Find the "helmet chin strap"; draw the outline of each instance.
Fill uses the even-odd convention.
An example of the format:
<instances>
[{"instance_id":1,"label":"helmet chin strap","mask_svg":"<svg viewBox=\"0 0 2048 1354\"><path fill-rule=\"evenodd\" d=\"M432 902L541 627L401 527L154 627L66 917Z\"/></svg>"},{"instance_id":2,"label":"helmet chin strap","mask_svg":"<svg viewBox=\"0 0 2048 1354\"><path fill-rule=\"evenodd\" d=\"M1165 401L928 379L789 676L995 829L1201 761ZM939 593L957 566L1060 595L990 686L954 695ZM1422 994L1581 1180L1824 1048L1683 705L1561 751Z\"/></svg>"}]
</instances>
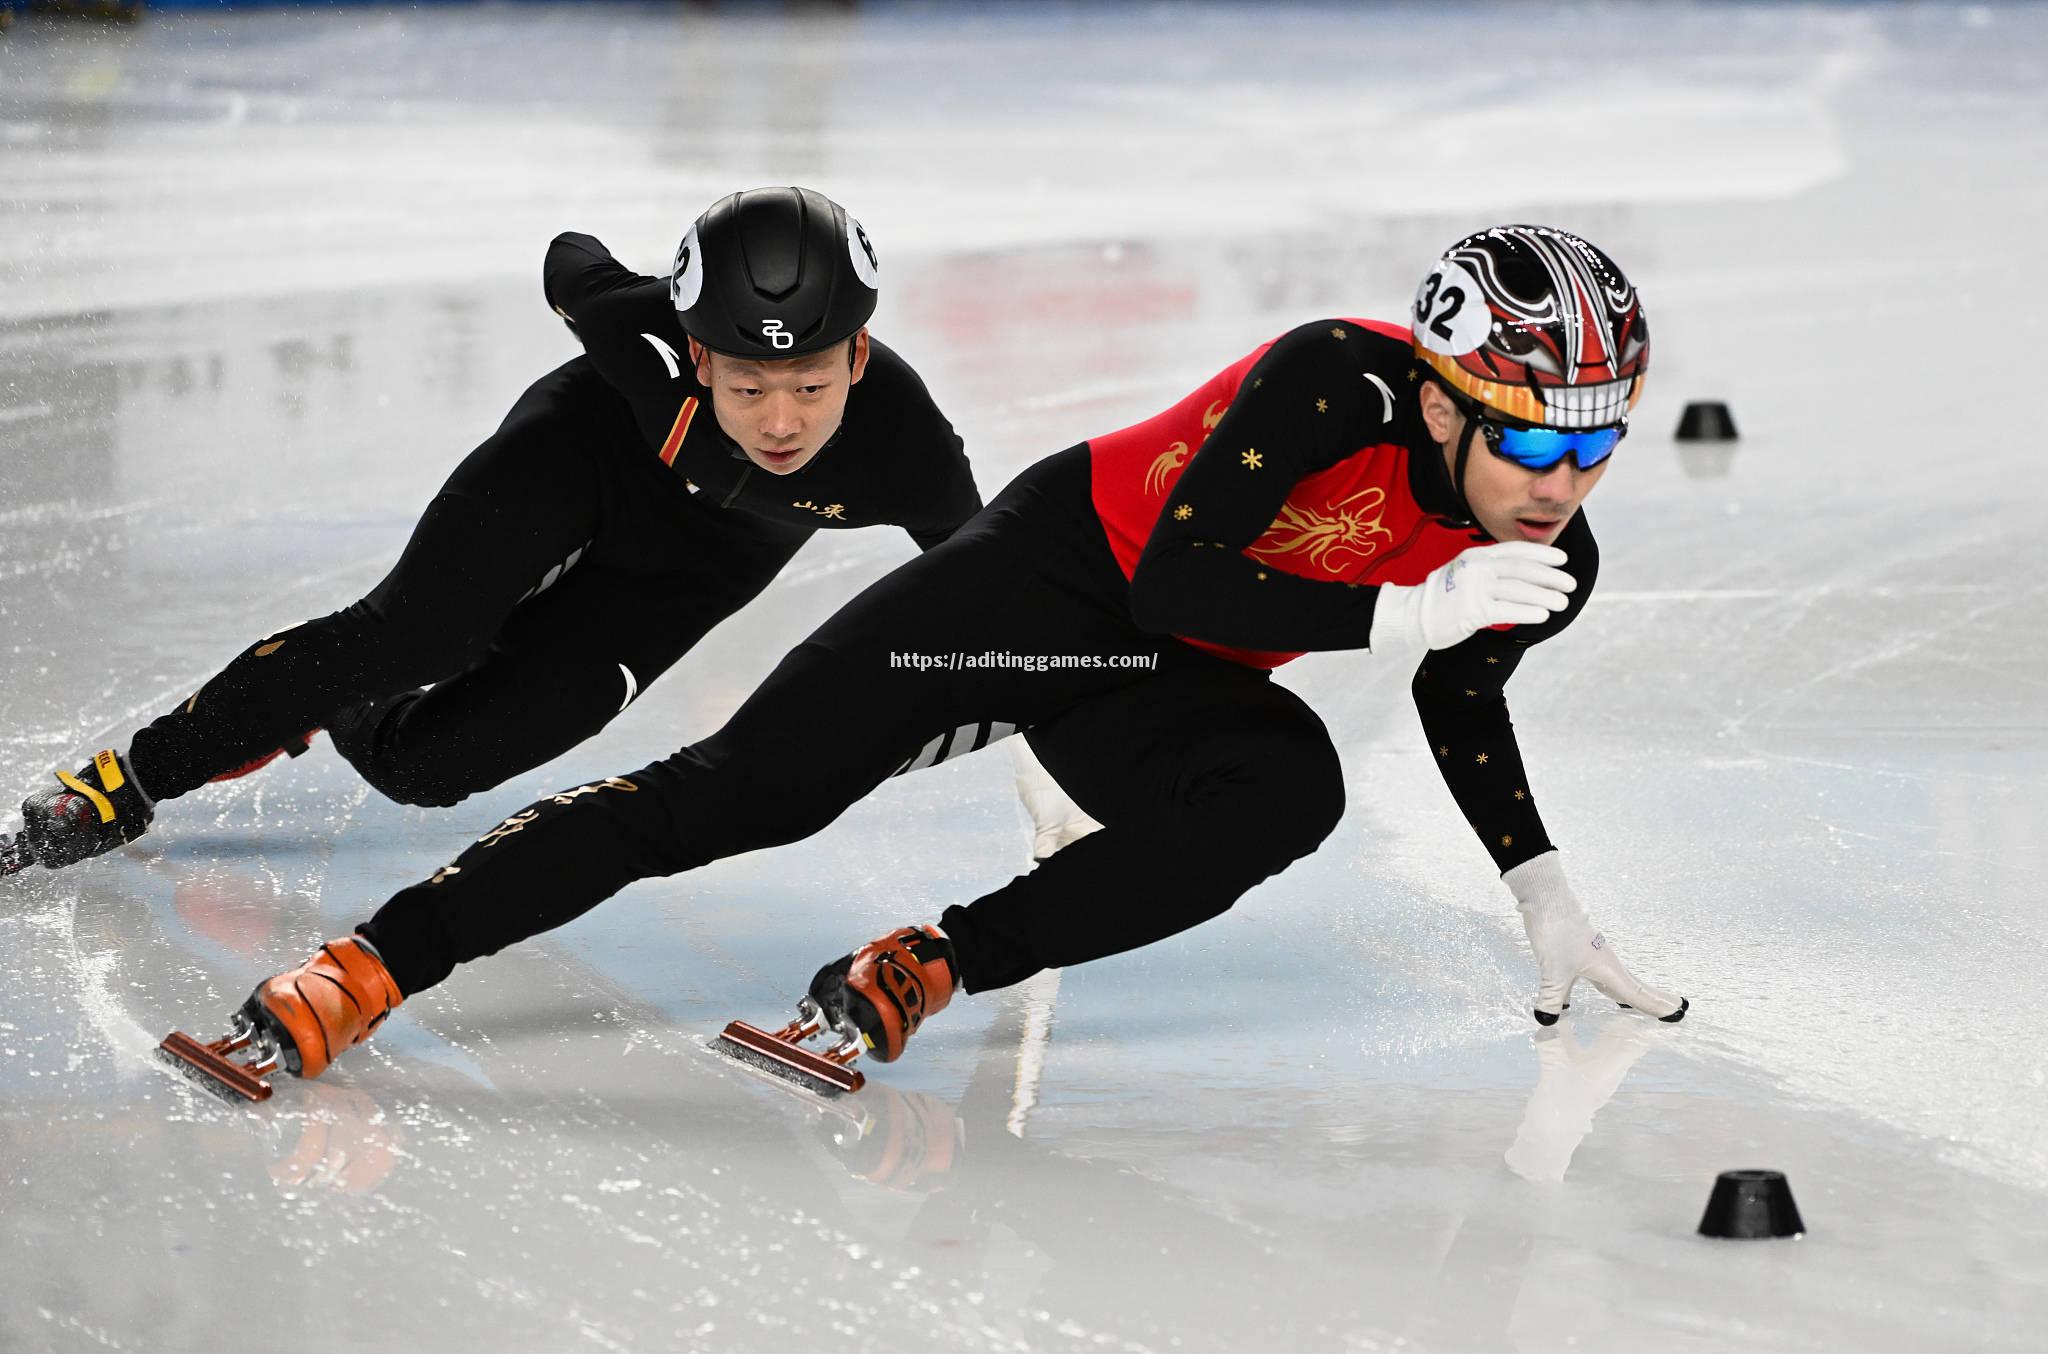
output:
<instances>
[{"instance_id":1,"label":"helmet chin strap","mask_svg":"<svg viewBox=\"0 0 2048 1354\"><path fill-rule=\"evenodd\" d=\"M1477 519L1465 494L1465 481L1473 437L1477 428L1476 421L1468 414L1464 419L1463 426L1454 456L1452 487L1456 508L1465 524L1477 526Z\"/></svg>"}]
</instances>

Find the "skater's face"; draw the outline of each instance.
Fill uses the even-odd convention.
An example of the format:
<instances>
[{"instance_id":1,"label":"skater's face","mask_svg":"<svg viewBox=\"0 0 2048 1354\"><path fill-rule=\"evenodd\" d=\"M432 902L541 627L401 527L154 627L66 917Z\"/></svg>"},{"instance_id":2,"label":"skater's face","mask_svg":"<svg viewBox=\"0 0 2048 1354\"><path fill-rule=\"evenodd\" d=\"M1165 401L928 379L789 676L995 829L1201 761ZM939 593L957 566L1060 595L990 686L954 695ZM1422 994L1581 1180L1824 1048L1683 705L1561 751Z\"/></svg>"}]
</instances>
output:
<instances>
[{"instance_id":1,"label":"skater's face","mask_svg":"<svg viewBox=\"0 0 2048 1354\"><path fill-rule=\"evenodd\" d=\"M1464 494L1477 522L1494 540L1554 543L1611 464L1611 458L1582 471L1570 455L1545 470L1531 470L1492 452L1475 428L1465 471ZM1456 451L1465 429L1466 417L1434 381L1422 383L1420 397L1425 425L1439 443L1447 472L1455 477Z\"/></svg>"},{"instance_id":2,"label":"skater's face","mask_svg":"<svg viewBox=\"0 0 2048 1354\"><path fill-rule=\"evenodd\" d=\"M789 360L759 361L714 354L692 338L689 348L699 381L709 389L718 424L754 464L771 473L784 476L802 468L837 433L851 387L863 378L869 355L868 332L863 328L848 340L822 351Z\"/></svg>"}]
</instances>

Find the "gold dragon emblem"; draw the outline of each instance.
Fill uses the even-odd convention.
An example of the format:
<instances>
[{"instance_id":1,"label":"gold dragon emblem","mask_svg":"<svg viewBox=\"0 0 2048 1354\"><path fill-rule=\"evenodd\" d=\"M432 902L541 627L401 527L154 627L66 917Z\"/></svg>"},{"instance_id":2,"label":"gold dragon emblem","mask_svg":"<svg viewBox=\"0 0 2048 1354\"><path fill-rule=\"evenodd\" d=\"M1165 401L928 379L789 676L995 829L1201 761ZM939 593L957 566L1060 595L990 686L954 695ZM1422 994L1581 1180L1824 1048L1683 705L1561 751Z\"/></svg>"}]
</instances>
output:
<instances>
[{"instance_id":1,"label":"gold dragon emblem","mask_svg":"<svg viewBox=\"0 0 2048 1354\"><path fill-rule=\"evenodd\" d=\"M1279 557L1299 555L1330 573L1339 574L1376 553L1382 543L1391 543L1392 533L1382 525L1386 500L1385 489L1372 486L1332 505L1326 514L1288 501L1260 541L1248 548L1247 553L1276 563Z\"/></svg>"},{"instance_id":2,"label":"gold dragon emblem","mask_svg":"<svg viewBox=\"0 0 2048 1354\"><path fill-rule=\"evenodd\" d=\"M1163 495L1170 477L1183 466L1192 449L1186 441L1176 441L1153 461L1143 482L1147 496ZM1199 446L1221 421L1229 406L1227 399L1211 402L1202 416L1202 435L1195 445Z\"/></svg>"}]
</instances>

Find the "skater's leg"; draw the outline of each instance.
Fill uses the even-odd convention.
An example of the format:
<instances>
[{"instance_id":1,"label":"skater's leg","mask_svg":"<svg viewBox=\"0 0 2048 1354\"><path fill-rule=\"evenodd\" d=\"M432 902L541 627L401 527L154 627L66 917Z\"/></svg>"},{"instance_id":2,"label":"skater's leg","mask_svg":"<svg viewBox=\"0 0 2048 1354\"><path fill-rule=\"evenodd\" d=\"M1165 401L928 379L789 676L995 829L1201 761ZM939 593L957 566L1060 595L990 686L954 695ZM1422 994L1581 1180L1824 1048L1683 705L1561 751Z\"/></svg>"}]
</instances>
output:
<instances>
[{"instance_id":1,"label":"skater's leg","mask_svg":"<svg viewBox=\"0 0 2048 1354\"><path fill-rule=\"evenodd\" d=\"M581 450L592 440L625 436L624 406L586 363L572 363L529 389L497 432L465 460L427 509L396 567L371 593L351 607L268 637L247 649L189 699L135 735L129 753L136 775L154 800L182 795L218 773L274 750L346 705L451 676L479 658L516 604L551 573L565 570L597 532L600 490Z\"/></svg>"},{"instance_id":2,"label":"skater's leg","mask_svg":"<svg viewBox=\"0 0 2048 1354\"><path fill-rule=\"evenodd\" d=\"M947 908L938 927L906 927L862 946L816 973L804 1009L879 1062L896 1060L926 1018L946 1007L956 987L977 992L1010 985L1041 971L1137 948L1217 916L1257 883L1316 848L1342 814L1343 792L1336 757L1319 719L1297 698L1258 672L1187 652L1166 673L1083 700L1033 730L1030 741L1079 804L1102 822L1102 828L1064 846L1025 876L966 907ZM815 1063L796 1079L821 1079Z\"/></svg>"},{"instance_id":3,"label":"skater's leg","mask_svg":"<svg viewBox=\"0 0 2048 1354\"><path fill-rule=\"evenodd\" d=\"M684 571L642 578L589 564L516 609L483 661L425 692L410 692L377 704L366 716L329 726L337 748L376 790L401 803L448 806L552 759L602 730L713 627L757 596L800 546L808 533L768 532L686 519L672 528L697 537Z\"/></svg>"},{"instance_id":4,"label":"skater's leg","mask_svg":"<svg viewBox=\"0 0 2048 1354\"><path fill-rule=\"evenodd\" d=\"M505 820L426 881L398 893L361 930L385 957L402 990L410 995L444 980L453 967L572 920L633 881L683 872L724 857L802 839L822 829L901 765L936 728L912 704L889 710L863 699L859 720L841 720L847 675L835 656L808 643L791 653L718 735L643 769L545 797Z\"/></svg>"},{"instance_id":5,"label":"skater's leg","mask_svg":"<svg viewBox=\"0 0 2048 1354\"><path fill-rule=\"evenodd\" d=\"M907 664L912 657L1003 650L1026 654L1129 654L1179 645L1138 635L1124 615L1040 570L1040 553L1018 549L1002 514L1006 502L1030 498L1022 476L975 525L871 586L789 655L719 733L648 768L541 799L503 822L430 879L399 893L363 928L409 995L443 980L454 966L570 921L636 879L679 873L720 858L809 837L885 779L949 735L996 720L1021 725L1048 718L1089 694L1144 679L1144 668L933 670ZM1086 461L1072 459L1063 468L1080 471L1073 495L1086 512ZM1097 533L1093 545L1105 570L1116 569Z\"/></svg>"},{"instance_id":6,"label":"skater's leg","mask_svg":"<svg viewBox=\"0 0 2048 1354\"><path fill-rule=\"evenodd\" d=\"M1081 704L1029 734L1035 751L1076 801L1106 827L1068 845L1032 871L971 904L947 908L939 923L955 944L960 980L970 992L1009 986L1044 968L1065 966L1137 948L1221 914L1250 888L1315 849L1339 821L1344 800L1340 767L1321 720L1298 698L1260 673L1215 660L1190 665Z\"/></svg>"}]
</instances>

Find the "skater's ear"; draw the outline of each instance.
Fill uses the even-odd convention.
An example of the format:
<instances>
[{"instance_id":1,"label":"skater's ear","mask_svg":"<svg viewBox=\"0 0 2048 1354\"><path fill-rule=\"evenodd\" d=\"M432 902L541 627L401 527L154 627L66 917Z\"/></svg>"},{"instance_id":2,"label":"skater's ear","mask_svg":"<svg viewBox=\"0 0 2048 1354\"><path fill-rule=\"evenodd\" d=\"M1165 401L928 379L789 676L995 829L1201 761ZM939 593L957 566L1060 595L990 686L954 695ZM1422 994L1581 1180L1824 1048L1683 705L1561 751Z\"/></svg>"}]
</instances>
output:
<instances>
[{"instance_id":1,"label":"skater's ear","mask_svg":"<svg viewBox=\"0 0 2048 1354\"><path fill-rule=\"evenodd\" d=\"M1426 379L1421 383L1418 395L1423 421L1431 439L1448 447L1461 429L1463 415L1448 395L1436 381Z\"/></svg>"},{"instance_id":2,"label":"skater's ear","mask_svg":"<svg viewBox=\"0 0 2048 1354\"><path fill-rule=\"evenodd\" d=\"M870 354L869 336L867 328L863 325L852 337L849 348L849 363L850 371L849 384L856 384L863 378L868 362Z\"/></svg>"},{"instance_id":3,"label":"skater's ear","mask_svg":"<svg viewBox=\"0 0 2048 1354\"><path fill-rule=\"evenodd\" d=\"M694 337L689 337L687 341L689 354L695 370L696 378L699 384L708 388L712 385L711 351Z\"/></svg>"}]
</instances>

